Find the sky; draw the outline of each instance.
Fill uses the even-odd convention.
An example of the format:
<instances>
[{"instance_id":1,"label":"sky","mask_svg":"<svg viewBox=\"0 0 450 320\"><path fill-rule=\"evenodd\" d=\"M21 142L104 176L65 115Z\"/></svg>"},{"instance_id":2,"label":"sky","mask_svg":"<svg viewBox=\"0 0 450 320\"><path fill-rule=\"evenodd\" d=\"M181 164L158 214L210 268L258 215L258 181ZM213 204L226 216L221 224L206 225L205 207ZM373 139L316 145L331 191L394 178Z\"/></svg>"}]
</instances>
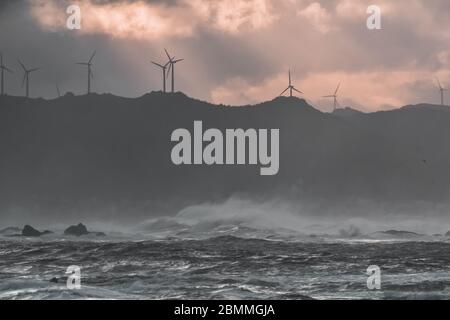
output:
<instances>
[{"instance_id":1,"label":"sky","mask_svg":"<svg viewBox=\"0 0 450 320\"><path fill-rule=\"evenodd\" d=\"M294 0L1 0L0 5L0 48L7 66L14 70L14 74L7 74L6 89L9 94L23 95L25 90L21 86L23 73L16 59L23 61L26 66L43 68L31 75L31 97L56 98L56 82L62 92L86 93L87 69L74 63L87 61L95 49L93 91L100 93L110 93L127 97L139 97L147 92L162 90L162 73L150 61L166 63L165 48L175 57L186 59L176 65L176 89L196 98L219 104L239 105L252 104L272 99L280 94L288 85L288 70L291 69L293 84L304 93L303 97L312 105L324 111L331 111L332 101L321 96L332 94L340 82L339 104L364 111L386 110L416 103L441 103L436 78L440 79L443 87L450 87L450 0L330 0L326 1ZM67 7L75 4L81 8L81 30L67 29ZM371 5L377 5L381 10L381 30L368 30L366 20L370 15L366 9ZM450 92L445 102L450 102Z\"/></svg>"}]
</instances>

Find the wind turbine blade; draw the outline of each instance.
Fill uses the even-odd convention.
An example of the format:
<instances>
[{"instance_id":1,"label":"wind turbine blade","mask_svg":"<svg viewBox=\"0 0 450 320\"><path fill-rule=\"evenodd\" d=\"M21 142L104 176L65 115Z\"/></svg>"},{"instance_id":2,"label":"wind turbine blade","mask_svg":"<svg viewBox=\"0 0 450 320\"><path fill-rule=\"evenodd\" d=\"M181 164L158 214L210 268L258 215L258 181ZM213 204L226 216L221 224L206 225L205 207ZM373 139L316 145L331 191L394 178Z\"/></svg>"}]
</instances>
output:
<instances>
[{"instance_id":1,"label":"wind turbine blade","mask_svg":"<svg viewBox=\"0 0 450 320\"><path fill-rule=\"evenodd\" d=\"M289 85L291 85L291 75L290 68L288 74L289 72Z\"/></svg>"},{"instance_id":2,"label":"wind turbine blade","mask_svg":"<svg viewBox=\"0 0 450 320\"><path fill-rule=\"evenodd\" d=\"M297 88L293 88L293 90L301 94L303 94L303 92L300 92L302 91L295 89Z\"/></svg>"},{"instance_id":3,"label":"wind turbine blade","mask_svg":"<svg viewBox=\"0 0 450 320\"><path fill-rule=\"evenodd\" d=\"M23 88L24 85L26 80L26 74L25 72L23 79L21 87Z\"/></svg>"},{"instance_id":4,"label":"wind turbine blade","mask_svg":"<svg viewBox=\"0 0 450 320\"><path fill-rule=\"evenodd\" d=\"M19 63L25 72L27 71L23 63L19 60L18 61Z\"/></svg>"},{"instance_id":5,"label":"wind turbine blade","mask_svg":"<svg viewBox=\"0 0 450 320\"><path fill-rule=\"evenodd\" d=\"M84 66L90 65L88 63L78 62L80 63L76 63L74 64L81 65L86 65Z\"/></svg>"},{"instance_id":6,"label":"wind turbine blade","mask_svg":"<svg viewBox=\"0 0 450 320\"><path fill-rule=\"evenodd\" d=\"M30 73L33 72L40 70L42 68L36 68L29 70Z\"/></svg>"},{"instance_id":7,"label":"wind turbine blade","mask_svg":"<svg viewBox=\"0 0 450 320\"><path fill-rule=\"evenodd\" d=\"M183 59L179 59L172 62L175 63L180 62L185 60Z\"/></svg>"},{"instance_id":8,"label":"wind turbine blade","mask_svg":"<svg viewBox=\"0 0 450 320\"><path fill-rule=\"evenodd\" d=\"M4 67L3 66L3 55L4 54L0 53L0 66Z\"/></svg>"},{"instance_id":9,"label":"wind turbine blade","mask_svg":"<svg viewBox=\"0 0 450 320\"><path fill-rule=\"evenodd\" d=\"M163 68L165 67L160 64L152 61L151 62L151 63L159 67Z\"/></svg>"},{"instance_id":10,"label":"wind turbine blade","mask_svg":"<svg viewBox=\"0 0 450 320\"><path fill-rule=\"evenodd\" d=\"M341 83L339 83L334 94L335 95L337 95L338 92L340 87Z\"/></svg>"},{"instance_id":11,"label":"wind turbine blade","mask_svg":"<svg viewBox=\"0 0 450 320\"><path fill-rule=\"evenodd\" d=\"M289 87L285 89L280 95L281 97L288 89L289 91Z\"/></svg>"},{"instance_id":12,"label":"wind turbine blade","mask_svg":"<svg viewBox=\"0 0 450 320\"><path fill-rule=\"evenodd\" d=\"M94 51L94 52L89 60L88 64L89 63L90 64L94 58L96 54L96 51Z\"/></svg>"},{"instance_id":13,"label":"wind turbine blade","mask_svg":"<svg viewBox=\"0 0 450 320\"><path fill-rule=\"evenodd\" d=\"M172 59L169 54L167 50L164 48L166 54L169 60L172 61Z\"/></svg>"},{"instance_id":14,"label":"wind turbine blade","mask_svg":"<svg viewBox=\"0 0 450 320\"><path fill-rule=\"evenodd\" d=\"M4 69L8 71L10 73L14 73L12 70L7 67L4 66Z\"/></svg>"},{"instance_id":15,"label":"wind turbine blade","mask_svg":"<svg viewBox=\"0 0 450 320\"><path fill-rule=\"evenodd\" d=\"M326 95L328 96L323 96L323 98L333 98L336 96L332 95Z\"/></svg>"},{"instance_id":16,"label":"wind turbine blade","mask_svg":"<svg viewBox=\"0 0 450 320\"><path fill-rule=\"evenodd\" d=\"M438 78L436 77L437 82L440 90L441 89L442 89L441 83L440 82Z\"/></svg>"},{"instance_id":17,"label":"wind turbine blade","mask_svg":"<svg viewBox=\"0 0 450 320\"><path fill-rule=\"evenodd\" d=\"M169 76L169 72L170 73L172 67L173 67L172 63L170 63L169 67L166 74L166 78L170 77Z\"/></svg>"}]
</instances>

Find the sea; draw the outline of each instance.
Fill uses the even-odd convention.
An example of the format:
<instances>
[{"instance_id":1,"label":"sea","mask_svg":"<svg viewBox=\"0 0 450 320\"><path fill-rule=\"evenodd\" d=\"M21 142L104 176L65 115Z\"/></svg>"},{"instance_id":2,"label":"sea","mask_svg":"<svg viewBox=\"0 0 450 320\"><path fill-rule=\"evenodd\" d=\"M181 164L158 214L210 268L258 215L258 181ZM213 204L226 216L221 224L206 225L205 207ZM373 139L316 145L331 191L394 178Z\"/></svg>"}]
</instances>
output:
<instances>
[{"instance_id":1,"label":"sea","mask_svg":"<svg viewBox=\"0 0 450 320\"><path fill-rule=\"evenodd\" d=\"M242 223L216 223L200 227L165 219L153 221L142 231L134 233L110 232L106 237L88 236L78 238L65 236L60 232L36 238L0 236L0 299L236 299L370 299L450 299L450 240L442 235L429 236L410 234L371 233L367 235L323 234L307 234L285 229L252 228ZM70 265L79 268L79 287L73 287L73 275L67 272ZM379 287L375 286L373 277L379 277Z\"/></svg>"}]
</instances>

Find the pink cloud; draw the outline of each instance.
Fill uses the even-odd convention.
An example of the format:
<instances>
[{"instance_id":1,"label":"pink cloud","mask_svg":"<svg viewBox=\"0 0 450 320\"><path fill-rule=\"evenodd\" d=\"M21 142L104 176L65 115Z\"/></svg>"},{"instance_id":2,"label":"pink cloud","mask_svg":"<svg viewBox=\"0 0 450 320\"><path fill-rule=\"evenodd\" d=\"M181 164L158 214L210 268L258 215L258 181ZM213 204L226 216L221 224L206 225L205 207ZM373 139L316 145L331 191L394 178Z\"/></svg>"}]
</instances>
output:
<instances>
[{"instance_id":1,"label":"pink cloud","mask_svg":"<svg viewBox=\"0 0 450 320\"><path fill-rule=\"evenodd\" d=\"M144 1L126 1L98 4L90 0L79 0L69 2L77 5L81 8L82 22L81 34L104 34L119 38L148 39L161 39L167 37L193 37L200 27L212 28L223 32L234 33L266 27L275 20L270 0L220 0L216 1L200 0L181 0L175 5L170 5L163 3L151 3ZM32 15L42 27L52 30L66 29L66 20L68 16L65 12L65 8L60 1L52 0L30 0Z\"/></svg>"},{"instance_id":2,"label":"pink cloud","mask_svg":"<svg viewBox=\"0 0 450 320\"><path fill-rule=\"evenodd\" d=\"M316 107L324 111L329 111L331 107L331 101L323 98L324 95L332 94L338 83L342 83L339 95L340 105L356 108L365 111L372 111L395 108L417 102L420 97L411 89L415 84L423 82L433 85L433 75L424 70L399 70L392 71L356 72L325 72L308 75L302 78L296 77L293 72L293 84L306 94L298 96L307 100ZM278 96L287 85L287 72L278 74L259 83L250 83L241 78L235 78L227 81L213 90L211 96L213 102L234 105L250 104L257 103L263 100L270 100ZM450 72L440 72L435 75L443 79L450 77Z\"/></svg>"},{"instance_id":3,"label":"pink cloud","mask_svg":"<svg viewBox=\"0 0 450 320\"><path fill-rule=\"evenodd\" d=\"M81 6L83 18L82 29L75 32L81 35L98 34L116 38L119 50L129 46L128 39L139 40L150 48L161 48L163 44L175 48L187 61L178 74L180 89L188 88L202 98L211 99L215 102L236 105L255 103L276 97L286 86L288 66L299 71L293 75L298 87L307 93L305 97L323 110L329 110L330 101L319 98L333 91L338 82L342 82L340 103L368 110L401 106L405 104L427 100L434 96L433 78L438 76L443 84L449 88L450 52L448 45L450 38L450 19L446 19L447 13L436 13L438 9L421 0L376 1L382 10L383 31L373 32L366 29L367 7L374 2L370 0L339 0L329 2L317 0L181 0L169 2L130 1L96 2L89 0L58 1L30 0L32 14L43 29L64 30L67 16L65 9L67 4L77 4ZM423 92L416 92L416 86L422 86ZM196 37L191 41L179 41L190 37ZM137 61L128 61L139 69ZM210 48L212 42L218 47ZM143 76L148 76L147 71L143 71Z\"/></svg>"},{"instance_id":4,"label":"pink cloud","mask_svg":"<svg viewBox=\"0 0 450 320\"><path fill-rule=\"evenodd\" d=\"M330 13L317 2L313 2L305 8L301 10L299 10L297 14L310 22L314 28L316 28L319 32L324 33L328 33L333 27L333 23L332 18Z\"/></svg>"}]
</instances>

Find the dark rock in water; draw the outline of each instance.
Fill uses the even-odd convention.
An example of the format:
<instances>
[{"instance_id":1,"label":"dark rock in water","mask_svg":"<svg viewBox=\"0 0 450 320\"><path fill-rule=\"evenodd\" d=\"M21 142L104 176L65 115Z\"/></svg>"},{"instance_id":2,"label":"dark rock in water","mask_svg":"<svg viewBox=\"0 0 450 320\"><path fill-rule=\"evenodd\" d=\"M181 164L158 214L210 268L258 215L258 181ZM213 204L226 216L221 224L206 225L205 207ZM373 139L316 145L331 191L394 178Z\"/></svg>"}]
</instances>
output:
<instances>
[{"instance_id":1,"label":"dark rock in water","mask_svg":"<svg viewBox=\"0 0 450 320\"><path fill-rule=\"evenodd\" d=\"M22 230L20 228L16 227L8 227L0 230L0 235L9 235L20 234Z\"/></svg>"},{"instance_id":2,"label":"dark rock in water","mask_svg":"<svg viewBox=\"0 0 450 320\"><path fill-rule=\"evenodd\" d=\"M394 235L412 235L419 236L420 234L414 232L406 231L390 230L386 231L384 231L384 233Z\"/></svg>"},{"instance_id":3,"label":"dark rock in water","mask_svg":"<svg viewBox=\"0 0 450 320\"><path fill-rule=\"evenodd\" d=\"M31 226L30 225L26 225L23 229L22 232L22 236L29 237L40 237L38 236L49 234L53 232L47 230L43 232L41 232L37 230Z\"/></svg>"},{"instance_id":4,"label":"dark rock in water","mask_svg":"<svg viewBox=\"0 0 450 320\"><path fill-rule=\"evenodd\" d=\"M53 278L49 280L49 282L56 283L58 283L58 278L54 277Z\"/></svg>"},{"instance_id":5,"label":"dark rock in water","mask_svg":"<svg viewBox=\"0 0 450 320\"><path fill-rule=\"evenodd\" d=\"M67 228L64 232L65 236L66 235L80 236L89 234L89 231L88 231L86 226L81 223L79 223L79 224L75 226L71 226Z\"/></svg>"},{"instance_id":6,"label":"dark rock in water","mask_svg":"<svg viewBox=\"0 0 450 320\"><path fill-rule=\"evenodd\" d=\"M106 234L102 232L97 232L93 231L93 232L88 231L87 227L84 224L80 223L78 225L74 225L67 228L64 232L65 235L78 236L76 237L87 235L93 235L98 237L102 237L107 235Z\"/></svg>"},{"instance_id":7,"label":"dark rock in water","mask_svg":"<svg viewBox=\"0 0 450 320\"><path fill-rule=\"evenodd\" d=\"M422 236L424 235L420 234L414 232L408 231L390 230L386 230L388 231L383 231L375 232L375 234L382 234L391 236L402 237L416 237Z\"/></svg>"},{"instance_id":8,"label":"dark rock in water","mask_svg":"<svg viewBox=\"0 0 450 320\"><path fill-rule=\"evenodd\" d=\"M49 280L49 282L54 283L63 283L67 282L68 277L62 276L64 277L54 277Z\"/></svg>"}]
</instances>

